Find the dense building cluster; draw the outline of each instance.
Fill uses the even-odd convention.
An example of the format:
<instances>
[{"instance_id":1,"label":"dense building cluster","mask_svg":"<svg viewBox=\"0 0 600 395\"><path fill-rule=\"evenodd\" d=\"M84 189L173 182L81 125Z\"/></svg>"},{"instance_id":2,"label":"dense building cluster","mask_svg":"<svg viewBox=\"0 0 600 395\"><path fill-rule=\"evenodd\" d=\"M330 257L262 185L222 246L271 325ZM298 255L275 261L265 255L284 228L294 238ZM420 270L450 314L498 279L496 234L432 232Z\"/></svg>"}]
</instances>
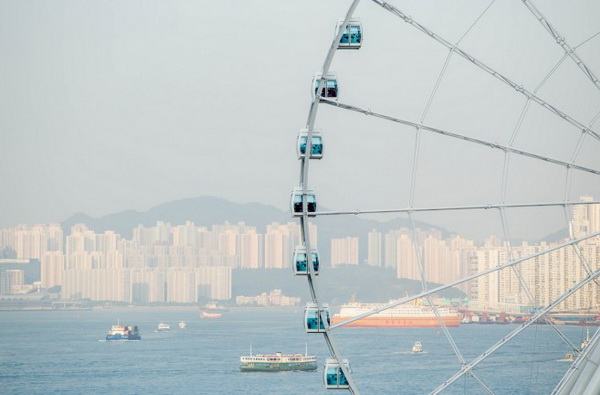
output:
<instances>
[{"instance_id":1,"label":"dense building cluster","mask_svg":"<svg viewBox=\"0 0 600 395\"><path fill-rule=\"evenodd\" d=\"M282 290L278 289L274 289L268 293L264 292L259 295L255 296L245 296L243 295L237 296L235 300L237 305L247 305L268 307L271 306L298 306L301 301L301 297L293 297L284 295Z\"/></svg>"},{"instance_id":2,"label":"dense building cluster","mask_svg":"<svg viewBox=\"0 0 600 395\"><path fill-rule=\"evenodd\" d=\"M457 285L470 298L470 306L487 310L512 311L516 312L535 305L542 306L549 304L572 287L589 273L600 268L600 237L593 237L570 247L558 248L559 242L550 243L544 242L534 245L525 242L515 246L495 237L489 237L480 246L460 236L444 238L438 230L416 230L412 236L410 229L397 229L383 234L375 229L368 234L368 252L367 263L374 266L384 266L394 268L398 278L421 279L421 261L425 280L441 284L453 283L472 274L485 271L506 263L552 249L552 251L527 260L514 268L506 268ZM571 237L576 238L600 231L600 208L596 205L578 205L573 208L569 229ZM558 309L598 309L600 305L600 289L597 282L592 282L559 305ZM582 201L592 201L592 197L581 197Z\"/></svg>"},{"instance_id":3,"label":"dense building cluster","mask_svg":"<svg viewBox=\"0 0 600 395\"><path fill-rule=\"evenodd\" d=\"M290 268L294 249L299 239L299 225L292 223L283 224L273 223L267 226L265 234L259 234L256 228L243 223L214 225L209 229L189 222L183 225L175 226L160 221L154 227L137 226L130 241L111 231L96 233L84 225L74 225L65 238L59 224L26 226L0 230L0 249L13 251L16 259L7 259L5 263L14 263L20 259L24 262L38 260L41 268L40 287L49 288L59 284L62 288L62 297L69 299L107 300L139 303L156 302L193 303L202 298L224 300L232 299L231 284L232 269ZM2 293L12 293L19 281L15 280L12 288ZM0 264L0 270L4 273L9 266Z\"/></svg>"},{"instance_id":4,"label":"dense building cluster","mask_svg":"<svg viewBox=\"0 0 600 395\"><path fill-rule=\"evenodd\" d=\"M147 227L140 225L133 229L131 240L110 231L96 233L84 225L73 226L66 238L59 224L22 226L0 230L0 294L18 294L30 290L34 281L41 288L61 287L61 297L74 300L117 301L135 303L194 303L202 299L232 300L232 269L291 269L295 247L300 243L299 225L295 223L271 223L261 235L255 227L243 223L214 225L208 229L190 222L176 226L159 221L155 226ZM394 229L384 233L374 229L367 236L366 264L377 267L393 268L398 278L421 280L421 262L426 281L443 284L452 283L472 274L493 268L500 264L546 250L556 244L546 243L513 246L492 236L480 245L461 236L444 237L437 229ZM600 264L600 240L592 238L573 246L558 249L523 262L517 270L508 268L456 285L468 295L472 303L484 308L510 311L535 304L546 305L584 277L587 270L596 270ZM330 239L330 260L322 264L333 266L360 264L359 237L345 237ZM600 208L594 205L574 205L570 231L573 238L600 231ZM600 305L600 291L596 283L591 283L560 306L566 309L585 309ZM311 245L317 245L317 227L311 223ZM261 300L245 300L246 303L269 304L265 294Z\"/></svg>"}]
</instances>

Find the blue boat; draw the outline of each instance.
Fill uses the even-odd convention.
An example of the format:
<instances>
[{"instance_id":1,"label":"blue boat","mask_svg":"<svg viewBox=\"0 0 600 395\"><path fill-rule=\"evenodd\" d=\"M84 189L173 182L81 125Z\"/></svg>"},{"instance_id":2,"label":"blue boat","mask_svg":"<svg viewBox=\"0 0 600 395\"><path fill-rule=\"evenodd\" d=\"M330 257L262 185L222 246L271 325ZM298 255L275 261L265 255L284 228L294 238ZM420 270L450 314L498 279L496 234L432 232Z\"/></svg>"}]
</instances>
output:
<instances>
[{"instance_id":1,"label":"blue boat","mask_svg":"<svg viewBox=\"0 0 600 395\"><path fill-rule=\"evenodd\" d=\"M142 340L137 326L127 325L113 325L110 331L107 333L106 338L107 341L119 341Z\"/></svg>"}]
</instances>

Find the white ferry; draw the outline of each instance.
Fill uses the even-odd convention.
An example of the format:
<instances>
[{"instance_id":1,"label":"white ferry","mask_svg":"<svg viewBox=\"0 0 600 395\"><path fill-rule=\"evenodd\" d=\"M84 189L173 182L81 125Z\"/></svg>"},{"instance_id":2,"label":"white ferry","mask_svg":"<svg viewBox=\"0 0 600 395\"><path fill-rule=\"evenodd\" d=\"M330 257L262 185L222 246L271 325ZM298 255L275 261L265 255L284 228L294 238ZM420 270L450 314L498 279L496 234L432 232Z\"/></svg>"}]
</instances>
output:
<instances>
[{"instance_id":1,"label":"white ferry","mask_svg":"<svg viewBox=\"0 0 600 395\"><path fill-rule=\"evenodd\" d=\"M240 359L241 364L239 369L242 371L311 371L317 369L317 357L313 355L313 356L298 354L283 354L280 352L273 354L259 354L247 356L241 356Z\"/></svg>"}]
</instances>

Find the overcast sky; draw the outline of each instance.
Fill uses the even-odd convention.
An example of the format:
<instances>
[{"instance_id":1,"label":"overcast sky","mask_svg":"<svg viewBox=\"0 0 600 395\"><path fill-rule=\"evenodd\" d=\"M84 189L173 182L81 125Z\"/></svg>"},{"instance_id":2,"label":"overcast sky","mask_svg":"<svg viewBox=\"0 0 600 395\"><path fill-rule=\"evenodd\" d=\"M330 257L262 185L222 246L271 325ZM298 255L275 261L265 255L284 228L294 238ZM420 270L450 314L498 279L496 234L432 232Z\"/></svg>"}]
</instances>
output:
<instances>
[{"instance_id":1,"label":"overcast sky","mask_svg":"<svg viewBox=\"0 0 600 395\"><path fill-rule=\"evenodd\" d=\"M294 145L297 132L304 126L309 111L311 75L320 69L333 35L336 21L343 16L351 1L333 0L286 1L276 0L202 1L56 1L0 0L0 158L0 228L22 223L59 222L79 211L96 217L128 209L144 211L157 204L206 194L241 203L259 202L287 209L290 191L297 184L299 168ZM415 129L327 106L320 106L316 125L325 134L325 159L311 165L310 186L317 191L320 205L336 210L406 207L409 201L415 138ZM332 66L340 81L340 101L419 123L449 50L370 1L364 0L356 11L364 26L363 49L337 53ZM496 1L461 40L490 2L483 1L390 1L399 9L470 54L532 92L565 55L562 49L520 1ZM526 101L526 97L454 54L423 123L508 146ZM500 202L504 152L424 132L420 139L414 206L492 204ZM536 5L572 47L579 45L577 55L600 76L600 35L584 42L600 30L600 1L535 1ZM536 93L587 127L600 110L600 92L570 59L566 59ZM513 146L560 160L571 160L581 132L534 102L529 107ZM565 197L565 169L559 166L511 155L505 199L510 203L560 201ZM563 209L509 211L510 232L519 237L544 236L566 226ZM421 219L473 237L499 230L499 213L493 211L420 215ZM576 171L568 197L577 200L583 193L600 198L599 177ZM600 142L586 136L576 162L600 169ZM600 133L600 120L592 126Z\"/></svg>"}]
</instances>

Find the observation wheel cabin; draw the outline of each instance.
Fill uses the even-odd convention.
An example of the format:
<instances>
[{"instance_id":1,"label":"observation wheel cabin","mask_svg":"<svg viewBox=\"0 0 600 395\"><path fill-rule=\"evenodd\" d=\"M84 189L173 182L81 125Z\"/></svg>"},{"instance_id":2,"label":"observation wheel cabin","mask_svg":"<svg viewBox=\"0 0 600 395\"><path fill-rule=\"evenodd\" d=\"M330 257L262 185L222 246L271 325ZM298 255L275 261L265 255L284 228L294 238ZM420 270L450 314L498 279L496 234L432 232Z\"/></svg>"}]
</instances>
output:
<instances>
[{"instance_id":1,"label":"observation wheel cabin","mask_svg":"<svg viewBox=\"0 0 600 395\"><path fill-rule=\"evenodd\" d=\"M349 20L348 24L344 27L343 20L338 21L335 33L338 34L340 30L344 30L338 44L338 49L360 49L362 42L363 35L362 30L362 26L359 18L353 18Z\"/></svg>"},{"instance_id":2,"label":"observation wheel cabin","mask_svg":"<svg viewBox=\"0 0 600 395\"><path fill-rule=\"evenodd\" d=\"M317 208L316 196L313 190L307 190L305 194L300 186L293 190L291 198L291 210L294 216L302 216L304 212L304 204L306 204L306 212L310 213L315 213ZM309 214L309 216L316 216L313 214L313 215Z\"/></svg>"},{"instance_id":3,"label":"observation wheel cabin","mask_svg":"<svg viewBox=\"0 0 600 395\"><path fill-rule=\"evenodd\" d=\"M338 98L339 89L337 77L335 73L328 73L324 76L320 73L316 73L313 78L313 100L321 91L320 97L337 100Z\"/></svg>"}]
</instances>

